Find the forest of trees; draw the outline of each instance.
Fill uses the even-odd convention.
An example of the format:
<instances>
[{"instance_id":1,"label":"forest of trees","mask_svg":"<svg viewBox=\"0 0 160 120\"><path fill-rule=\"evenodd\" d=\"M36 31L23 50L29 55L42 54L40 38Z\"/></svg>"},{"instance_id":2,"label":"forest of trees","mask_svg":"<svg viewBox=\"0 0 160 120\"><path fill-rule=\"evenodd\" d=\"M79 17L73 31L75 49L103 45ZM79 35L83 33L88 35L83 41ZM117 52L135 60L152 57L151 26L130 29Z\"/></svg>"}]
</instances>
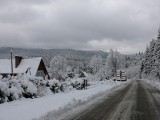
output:
<instances>
[{"instance_id":1,"label":"forest of trees","mask_svg":"<svg viewBox=\"0 0 160 120\"><path fill-rule=\"evenodd\" d=\"M158 35L157 39L153 39L147 47L145 52L143 60L141 66L140 70L142 77L150 77L158 79L160 79L160 30L159 28Z\"/></svg>"},{"instance_id":2,"label":"forest of trees","mask_svg":"<svg viewBox=\"0 0 160 120\"><path fill-rule=\"evenodd\" d=\"M92 76L93 79L100 80L106 80L116 76L116 71L119 70L126 70L127 72L128 78L139 77L140 75L140 67L142 62L143 54L144 53L140 53L133 55L124 55L120 53L116 50L115 51L111 49L106 57L102 57L101 55L95 55L90 58L84 58L86 59L73 57L72 58L68 56L62 56L58 55L52 58L52 59L50 62L50 67L51 77L60 80L64 81L69 77L78 77L81 72L84 72Z\"/></svg>"}]
</instances>

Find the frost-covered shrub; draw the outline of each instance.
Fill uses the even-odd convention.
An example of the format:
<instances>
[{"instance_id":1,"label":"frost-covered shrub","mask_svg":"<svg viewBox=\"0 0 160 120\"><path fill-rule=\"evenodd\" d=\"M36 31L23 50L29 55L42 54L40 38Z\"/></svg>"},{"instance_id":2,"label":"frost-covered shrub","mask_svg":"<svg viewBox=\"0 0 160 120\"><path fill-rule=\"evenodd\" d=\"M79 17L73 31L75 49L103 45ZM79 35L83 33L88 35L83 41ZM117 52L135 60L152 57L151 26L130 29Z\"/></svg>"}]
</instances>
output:
<instances>
[{"instance_id":1,"label":"frost-covered shrub","mask_svg":"<svg viewBox=\"0 0 160 120\"><path fill-rule=\"evenodd\" d=\"M23 90L24 90L23 95L25 98L32 98L37 96L37 87L33 84L34 83L28 80L22 80L21 83Z\"/></svg>"},{"instance_id":2,"label":"frost-covered shrub","mask_svg":"<svg viewBox=\"0 0 160 120\"><path fill-rule=\"evenodd\" d=\"M81 89L82 83L82 81L77 80L79 81L75 80L71 82L71 84L73 87L74 88L79 89L77 90Z\"/></svg>"},{"instance_id":3,"label":"frost-covered shrub","mask_svg":"<svg viewBox=\"0 0 160 120\"><path fill-rule=\"evenodd\" d=\"M84 89L87 85L88 87L88 83L85 83L84 80L86 79L78 78L73 80L72 79L71 84L73 87L74 88L78 90Z\"/></svg>"},{"instance_id":4,"label":"frost-covered shrub","mask_svg":"<svg viewBox=\"0 0 160 120\"><path fill-rule=\"evenodd\" d=\"M36 86L37 90L37 96L43 96L51 93L51 90L47 87L46 86L47 81L45 80L41 77L30 77L29 80L30 81Z\"/></svg>"},{"instance_id":5,"label":"frost-covered shrub","mask_svg":"<svg viewBox=\"0 0 160 120\"><path fill-rule=\"evenodd\" d=\"M60 91L61 84L58 80L54 79L50 80L48 80L46 84L47 87L51 87L50 88L52 92L57 93Z\"/></svg>"},{"instance_id":6,"label":"frost-covered shrub","mask_svg":"<svg viewBox=\"0 0 160 120\"><path fill-rule=\"evenodd\" d=\"M46 80L41 77L33 77L25 75L20 74L16 76L8 76L8 78L2 78L2 76L0 76L0 103L16 100L17 100L24 97L25 98L32 98L39 97L54 93L59 93L57 92L63 91L61 92L69 91L75 88L76 89L83 89L84 87L84 79L80 78L79 78L72 80L71 78L65 79L68 80L64 82L60 82L59 80L54 79L50 80Z\"/></svg>"},{"instance_id":7,"label":"frost-covered shrub","mask_svg":"<svg viewBox=\"0 0 160 120\"><path fill-rule=\"evenodd\" d=\"M17 80L14 78L13 77L11 81L11 77L8 78L1 79L3 80L1 82L0 85L1 83L0 88L1 93L0 91L1 95L0 94L1 98L1 102L10 101L16 100L22 97L23 88L22 90L21 85L21 83Z\"/></svg>"},{"instance_id":8,"label":"frost-covered shrub","mask_svg":"<svg viewBox=\"0 0 160 120\"><path fill-rule=\"evenodd\" d=\"M6 83L1 81L0 82L0 103L2 103L6 101L7 101L7 96L6 98L7 94L6 92L8 91L8 87Z\"/></svg>"},{"instance_id":9,"label":"frost-covered shrub","mask_svg":"<svg viewBox=\"0 0 160 120\"><path fill-rule=\"evenodd\" d=\"M2 79L1 75L0 78L0 103L4 103L3 102L16 100L23 97L26 98L32 98L39 97L50 94L54 93L58 93L59 91L63 91L63 87L59 81L55 79L51 80L44 80L43 78L39 77L32 77L24 75L18 74L20 75L14 76L9 76L8 78L4 78Z\"/></svg>"},{"instance_id":10,"label":"frost-covered shrub","mask_svg":"<svg viewBox=\"0 0 160 120\"><path fill-rule=\"evenodd\" d=\"M7 101L11 101L16 100L23 97L26 98L32 98L39 97L50 94L54 93L58 93L59 91L63 91L63 87L59 81L55 79L51 80L44 80L43 78L39 77L34 77L18 74L20 75L14 76L10 76L7 78L1 78L0 83L0 103Z\"/></svg>"},{"instance_id":11,"label":"frost-covered shrub","mask_svg":"<svg viewBox=\"0 0 160 120\"><path fill-rule=\"evenodd\" d=\"M8 100L11 101L16 100L20 98L22 95L22 91L21 91L15 86L11 86L13 87L9 88L8 93L9 91Z\"/></svg>"},{"instance_id":12,"label":"frost-covered shrub","mask_svg":"<svg viewBox=\"0 0 160 120\"><path fill-rule=\"evenodd\" d=\"M29 80L30 81L36 86L38 87L41 86L45 86L46 84L46 80L45 80L41 77L30 77Z\"/></svg>"},{"instance_id":13,"label":"frost-covered shrub","mask_svg":"<svg viewBox=\"0 0 160 120\"><path fill-rule=\"evenodd\" d=\"M63 92L68 92L72 90L73 90L73 88L70 82L66 81L68 82L62 82L61 85L60 90Z\"/></svg>"},{"instance_id":14,"label":"frost-covered shrub","mask_svg":"<svg viewBox=\"0 0 160 120\"><path fill-rule=\"evenodd\" d=\"M50 88L51 87L45 87L41 86L38 88L37 95L38 97L42 97L43 96L52 94L52 92Z\"/></svg>"},{"instance_id":15,"label":"frost-covered shrub","mask_svg":"<svg viewBox=\"0 0 160 120\"><path fill-rule=\"evenodd\" d=\"M7 84L8 84L7 96L9 101L17 100L18 99L22 97L23 89L22 89L20 80L15 77L12 77L12 79L10 79L7 81L4 82Z\"/></svg>"},{"instance_id":16,"label":"frost-covered shrub","mask_svg":"<svg viewBox=\"0 0 160 120\"><path fill-rule=\"evenodd\" d=\"M75 77L75 76L74 72L71 72L67 74L67 77L71 78Z\"/></svg>"}]
</instances>

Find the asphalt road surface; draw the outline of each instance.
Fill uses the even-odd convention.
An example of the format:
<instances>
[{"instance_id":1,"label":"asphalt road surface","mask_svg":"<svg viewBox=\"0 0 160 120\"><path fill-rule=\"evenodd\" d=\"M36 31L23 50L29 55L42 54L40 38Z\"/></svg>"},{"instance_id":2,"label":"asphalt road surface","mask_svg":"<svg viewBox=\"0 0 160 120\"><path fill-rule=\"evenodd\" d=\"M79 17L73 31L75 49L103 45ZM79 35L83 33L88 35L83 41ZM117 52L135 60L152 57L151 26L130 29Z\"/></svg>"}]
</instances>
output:
<instances>
[{"instance_id":1,"label":"asphalt road surface","mask_svg":"<svg viewBox=\"0 0 160 120\"><path fill-rule=\"evenodd\" d=\"M144 81L137 80L132 82L122 89L115 92L105 99L103 102L99 103L93 107L91 108L89 108L82 112L69 118L65 119L66 120L160 120L160 91L144 82Z\"/></svg>"}]
</instances>

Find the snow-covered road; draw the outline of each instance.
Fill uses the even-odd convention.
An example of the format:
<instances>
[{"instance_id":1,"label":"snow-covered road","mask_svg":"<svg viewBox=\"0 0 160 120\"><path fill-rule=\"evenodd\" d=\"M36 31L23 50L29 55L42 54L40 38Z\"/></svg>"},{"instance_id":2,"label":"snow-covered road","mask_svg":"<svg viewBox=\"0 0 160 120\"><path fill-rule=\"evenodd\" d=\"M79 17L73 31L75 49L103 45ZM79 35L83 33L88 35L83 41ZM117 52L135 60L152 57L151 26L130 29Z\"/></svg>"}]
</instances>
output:
<instances>
[{"instance_id":1,"label":"snow-covered road","mask_svg":"<svg viewBox=\"0 0 160 120\"><path fill-rule=\"evenodd\" d=\"M110 81L106 81L104 82L99 82L93 83L96 85L93 85L86 90L77 90L64 93L60 93L51 95L45 96L41 98L31 99L24 99L11 102L2 104L0 104L0 120L31 120L35 118L40 118L41 116L45 116L49 112L57 111L64 108L69 105L70 106L77 104L81 103L79 102L84 102L90 100L93 96L104 93L106 91L111 91L111 89L117 87L117 86L121 86L123 87L124 82L116 82Z\"/></svg>"},{"instance_id":2,"label":"snow-covered road","mask_svg":"<svg viewBox=\"0 0 160 120\"><path fill-rule=\"evenodd\" d=\"M116 91L113 93L108 97L101 102L97 104L96 104L90 109L88 108L81 112L77 114L73 114L73 116L66 118L66 117L60 120L160 120L160 100L159 102L160 96L160 90L159 90L151 85L153 84L149 84L144 81L140 80L135 80L129 84L125 87ZM48 120L53 120L51 119L50 119Z\"/></svg>"}]
</instances>

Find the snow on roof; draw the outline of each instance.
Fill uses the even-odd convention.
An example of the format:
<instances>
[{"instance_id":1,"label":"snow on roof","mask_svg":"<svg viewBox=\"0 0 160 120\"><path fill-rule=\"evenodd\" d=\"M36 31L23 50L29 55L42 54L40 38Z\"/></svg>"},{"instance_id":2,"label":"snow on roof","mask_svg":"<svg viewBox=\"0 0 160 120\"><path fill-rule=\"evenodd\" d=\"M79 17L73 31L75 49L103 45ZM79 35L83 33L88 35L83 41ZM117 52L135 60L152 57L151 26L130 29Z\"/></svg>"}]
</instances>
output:
<instances>
[{"instance_id":1,"label":"snow on roof","mask_svg":"<svg viewBox=\"0 0 160 120\"><path fill-rule=\"evenodd\" d=\"M43 58L39 57L35 57L37 58L29 58L25 59L23 58L17 68L15 68L15 59L13 59L13 73L25 73L28 69L32 76L35 76L41 60ZM0 59L0 73L11 73L11 60L9 59Z\"/></svg>"}]
</instances>

